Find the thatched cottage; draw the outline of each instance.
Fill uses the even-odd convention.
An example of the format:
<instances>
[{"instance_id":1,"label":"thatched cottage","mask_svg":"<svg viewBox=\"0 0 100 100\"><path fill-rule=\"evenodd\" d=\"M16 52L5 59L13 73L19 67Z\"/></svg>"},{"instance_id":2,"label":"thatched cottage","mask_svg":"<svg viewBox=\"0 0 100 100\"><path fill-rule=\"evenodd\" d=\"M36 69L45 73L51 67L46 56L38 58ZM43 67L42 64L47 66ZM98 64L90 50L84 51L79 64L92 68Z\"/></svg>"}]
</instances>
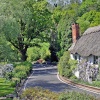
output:
<instances>
[{"instance_id":1,"label":"thatched cottage","mask_svg":"<svg viewBox=\"0 0 100 100\"><path fill-rule=\"evenodd\" d=\"M79 25L77 24L73 24L72 27L72 37L73 43L69 50L71 55L71 58L74 59L78 60L79 62L81 59L85 59L92 64L98 64L100 56L100 26L91 27L86 30L81 37L79 34Z\"/></svg>"}]
</instances>

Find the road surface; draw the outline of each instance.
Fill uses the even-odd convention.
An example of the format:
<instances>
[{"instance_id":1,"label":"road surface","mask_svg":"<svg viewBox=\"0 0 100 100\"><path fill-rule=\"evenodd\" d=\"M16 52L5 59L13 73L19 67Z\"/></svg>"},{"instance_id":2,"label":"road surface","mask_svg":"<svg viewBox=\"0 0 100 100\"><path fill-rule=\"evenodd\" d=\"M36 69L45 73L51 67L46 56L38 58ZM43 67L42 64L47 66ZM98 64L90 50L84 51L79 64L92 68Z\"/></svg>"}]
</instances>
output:
<instances>
[{"instance_id":1,"label":"road surface","mask_svg":"<svg viewBox=\"0 0 100 100\"><path fill-rule=\"evenodd\" d=\"M58 92L62 92L66 91L64 92L71 91L84 92L88 94L90 94L97 97L100 97L99 94L95 94L91 92L80 89L76 87L71 86L60 81L57 76L57 67L53 65L47 64L34 64L33 67L33 71L32 73L26 82L24 86L24 90L27 88L36 87L36 86L51 90L51 91Z\"/></svg>"}]
</instances>

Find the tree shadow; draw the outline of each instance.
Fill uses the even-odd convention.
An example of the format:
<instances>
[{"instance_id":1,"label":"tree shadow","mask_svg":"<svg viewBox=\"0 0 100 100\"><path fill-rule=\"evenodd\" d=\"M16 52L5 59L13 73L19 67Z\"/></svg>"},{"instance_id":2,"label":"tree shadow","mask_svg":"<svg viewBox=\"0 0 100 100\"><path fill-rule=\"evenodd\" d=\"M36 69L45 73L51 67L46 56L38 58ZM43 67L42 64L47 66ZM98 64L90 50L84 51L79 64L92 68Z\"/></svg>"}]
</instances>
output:
<instances>
[{"instance_id":1,"label":"tree shadow","mask_svg":"<svg viewBox=\"0 0 100 100\"><path fill-rule=\"evenodd\" d=\"M66 84L62 83L58 82L60 83L47 81L41 80L36 80L32 82L34 83L32 84L31 82L27 84L27 88L34 87L41 87L46 89L50 89L48 90L55 92L60 92L69 91L73 90L74 87L72 87Z\"/></svg>"}]
</instances>

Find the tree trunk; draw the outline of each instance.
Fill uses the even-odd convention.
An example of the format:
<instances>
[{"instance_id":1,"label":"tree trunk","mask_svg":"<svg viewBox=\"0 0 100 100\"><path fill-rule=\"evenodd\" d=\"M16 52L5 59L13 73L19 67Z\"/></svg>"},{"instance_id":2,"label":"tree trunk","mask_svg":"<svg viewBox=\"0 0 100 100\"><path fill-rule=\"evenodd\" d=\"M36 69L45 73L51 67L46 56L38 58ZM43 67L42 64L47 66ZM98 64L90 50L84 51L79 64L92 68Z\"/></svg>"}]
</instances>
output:
<instances>
[{"instance_id":1,"label":"tree trunk","mask_svg":"<svg viewBox=\"0 0 100 100\"><path fill-rule=\"evenodd\" d=\"M27 59L27 54L26 56L27 49L22 50L20 51L21 55L21 59L22 61L26 61Z\"/></svg>"},{"instance_id":2,"label":"tree trunk","mask_svg":"<svg viewBox=\"0 0 100 100\"><path fill-rule=\"evenodd\" d=\"M26 61L27 60L27 56L26 53L21 53L21 59L22 61Z\"/></svg>"}]
</instances>

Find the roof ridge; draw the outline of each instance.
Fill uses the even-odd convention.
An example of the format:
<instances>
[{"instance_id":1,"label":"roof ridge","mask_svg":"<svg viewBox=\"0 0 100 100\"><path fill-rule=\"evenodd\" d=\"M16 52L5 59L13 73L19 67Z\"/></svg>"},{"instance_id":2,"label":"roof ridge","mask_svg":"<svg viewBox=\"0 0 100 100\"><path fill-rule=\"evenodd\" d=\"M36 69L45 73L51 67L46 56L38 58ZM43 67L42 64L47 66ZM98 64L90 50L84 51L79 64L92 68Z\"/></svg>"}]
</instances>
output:
<instances>
[{"instance_id":1,"label":"roof ridge","mask_svg":"<svg viewBox=\"0 0 100 100\"><path fill-rule=\"evenodd\" d=\"M100 30L100 25L98 26L91 27L86 30L83 35L91 34L92 33L99 32Z\"/></svg>"}]
</instances>

